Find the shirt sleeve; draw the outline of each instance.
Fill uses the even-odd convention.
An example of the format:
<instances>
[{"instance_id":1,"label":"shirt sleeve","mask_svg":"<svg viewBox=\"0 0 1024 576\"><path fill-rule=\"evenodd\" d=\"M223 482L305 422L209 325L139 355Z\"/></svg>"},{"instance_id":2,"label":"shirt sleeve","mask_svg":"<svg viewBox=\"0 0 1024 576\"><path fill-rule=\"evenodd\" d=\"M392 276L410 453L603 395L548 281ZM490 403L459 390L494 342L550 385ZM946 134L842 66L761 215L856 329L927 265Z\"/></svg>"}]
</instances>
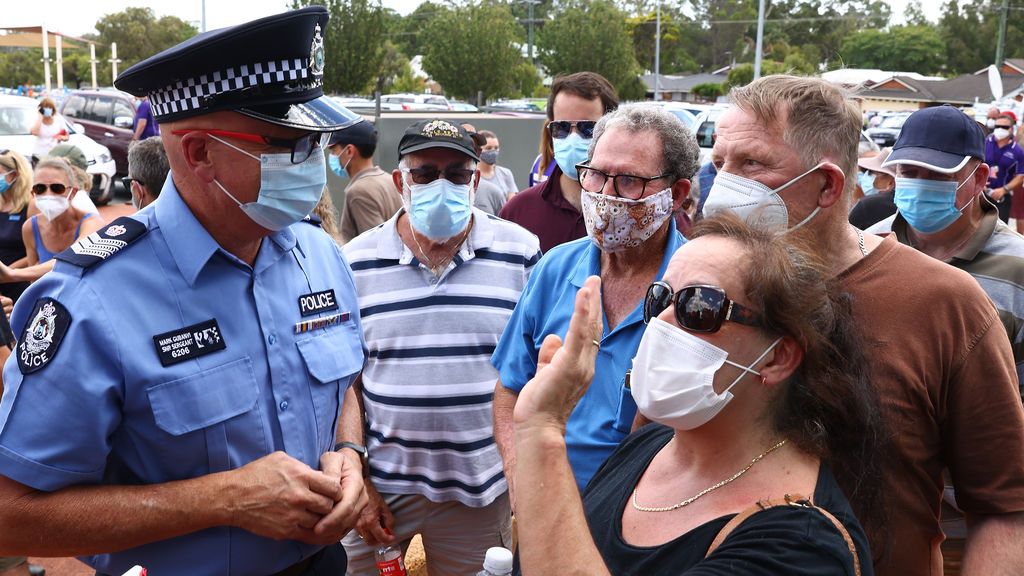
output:
<instances>
[{"instance_id":1,"label":"shirt sleeve","mask_svg":"<svg viewBox=\"0 0 1024 576\"><path fill-rule=\"evenodd\" d=\"M355 223L357 235L380 224L392 216L392 214L382 215L381 205L375 200L370 193L356 184L347 191L345 204L346 218L350 218Z\"/></svg>"},{"instance_id":2,"label":"shirt sleeve","mask_svg":"<svg viewBox=\"0 0 1024 576\"><path fill-rule=\"evenodd\" d=\"M52 271L30 288L19 301L11 320L19 342L25 339L25 329L35 320L29 316L39 298L50 297L63 305L71 319L66 332L58 344L45 352L51 357L42 368L23 375L17 360L18 350L10 357L3 370L5 388L0 407L0 474L39 490L52 491L74 484L97 483L102 481L115 430L120 426L124 391L117 331L110 324L101 299L85 280Z\"/></svg>"},{"instance_id":3,"label":"shirt sleeve","mask_svg":"<svg viewBox=\"0 0 1024 576\"><path fill-rule=\"evenodd\" d=\"M491 360L492 364L498 372L502 385L508 389L518 393L536 372L539 343L536 342L534 334L538 321L539 308L538 295L543 293L543 287L539 286L543 268L542 264L535 267L503 332Z\"/></svg>"}]
</instances>

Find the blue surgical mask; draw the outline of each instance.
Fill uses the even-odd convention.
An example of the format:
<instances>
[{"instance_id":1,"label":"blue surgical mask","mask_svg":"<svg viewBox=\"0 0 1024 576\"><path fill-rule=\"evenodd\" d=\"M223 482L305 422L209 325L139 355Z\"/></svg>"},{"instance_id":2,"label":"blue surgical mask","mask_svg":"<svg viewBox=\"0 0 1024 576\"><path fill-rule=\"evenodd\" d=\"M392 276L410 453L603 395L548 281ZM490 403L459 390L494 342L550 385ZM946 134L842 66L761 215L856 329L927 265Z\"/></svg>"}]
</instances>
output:
<instances>
[{"instance_id":1,"label":"blue surgical mask","mask_svg":"<svg viewBox=\"0 0 1024 576\"><path fill-rule=\"evenodd\" d=\"M874 183L875 175L869 172L861 172L858 176L859 184L865 196L873 195L878 193L878 190L874 188Z\"/></svg>"},{"instance_id":2,"label":"blue surgical mask","mask_svg":"<svg viewBox=\"0 0 1024 576\"><path fill-rule=\"evenodd\" d=\"M973 176L974 172L959 186L956 181L950 181L897 177L895 188L895 203L901 215L913 229L925 234L933 234L945 229L958 219L974 199L961 208L956 208L956 192Z\"/></svg>"},{"instance_id":3,"label":"blue surgical mask","mask_svg":"<svg viewBox=\"0 0 1024 576\"><path fill-rule=\"evenodd\" d=\"M257 224L271 231L279 231L307 216L319 202L326 184L326 173L324 169L324 156L322 147L316 147L304 162L297 164L291 163L291 153L262 154L258 157L211 134L210 137L260 162L261 182L257 201L243 204L215 179L214 183L230 198L236 202L245 214Z\"/></svg>"},{"instance_id":4,"label":"blue surgical mask","mask_svg":"<svg viewBox=\"0 0 1024 576\"><path fill-rule=\"evenodd\" d=\"M6 174L2 174L0 177L0 194L3 194L7 192L12 184L6 180Z\"/></svg>"},{"instance_id":5,"label":"blue surgical mask","mask_svg":"<svg viewBox=\"0 0 1024 576\"><path fill-rule=\"evenodd\" d=\"M53 109L49 108L42 108L42 113L44 117L52 117L54 112Z\"/></svg>"},{"instance_id":6,"label":"blue surgical mask","mask_svg":"<svg viewBox=\"0 0 1024 576\"><path fill-rule=\"evenodd\" d=\"M468 224L472 211L472 188L470 184L462 185L455 184L444 178L439 178L427 184L405 184L405 191L402 198L413 228L418 232L433 240L443 240L453 237L463 231Z\"/></svg>"},{"instance_id":7,"label":"blue surgical mask","mask_svg":"<svg viewBox=\"0 0 1024 576\"><path fill-rule=\"evenodd\" d=\"M344 180L348 178L347 168L348 162L343 167L340 163L338 156L333 154L328 154L327 159L329 168L340 178Z\"/></svg>"},{"instance_id":8,"label":"blue surgical mask","mask_svg":"<svg viewBox=\"0 0 1024 576\"><path fill-rule=\"evenodd\" d=\"M579 176L575 165L586 161L588 157L588 151L591 140L582 138L574 131L568 137L560 139L552 139L555 161L563 173L572 180L576 180Z\"/></svg>"}]
</instances>

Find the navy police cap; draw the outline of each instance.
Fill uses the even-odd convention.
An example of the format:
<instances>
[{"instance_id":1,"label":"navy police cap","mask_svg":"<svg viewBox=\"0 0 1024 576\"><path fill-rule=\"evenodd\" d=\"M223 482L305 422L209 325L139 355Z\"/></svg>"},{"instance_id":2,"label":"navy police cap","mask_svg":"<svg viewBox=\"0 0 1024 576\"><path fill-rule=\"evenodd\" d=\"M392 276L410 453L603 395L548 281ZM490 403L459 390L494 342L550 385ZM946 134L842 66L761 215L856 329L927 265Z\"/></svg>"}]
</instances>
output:
<instances>
[{"instance_id":1,"label":"navy police cap","mask_svg":"<svg viewBox=\"0 0 1024 576\"><path fill-rule=\"evenodd\" d=\"M985 159L984 141L985 136L980 125L973 119L958 109L947 104L919 110L910 115L903 124L900 134L889 156L881 166L886 167L895 167L898 163L920 166L933 171L949 174L957 172L965 166L970 158Z\"/></svg>"},{"instance_id":2,"label":"navy police cap","mask_svg":"<svg viewBox=\"0 0 1024 576\"><path fill-rule=\"evenodd\" d=\"M360 121L360 117L323 95L322 82L325 61L323 36L329 17L326 8L315 6L263 18L235 26L203 33L136 64L119 75L115 82L116 87L135 96L149 96L156 121L169 122L219 111L234 111L273 124L314 131L334 131Z\"/></svg>"}]
</instances>

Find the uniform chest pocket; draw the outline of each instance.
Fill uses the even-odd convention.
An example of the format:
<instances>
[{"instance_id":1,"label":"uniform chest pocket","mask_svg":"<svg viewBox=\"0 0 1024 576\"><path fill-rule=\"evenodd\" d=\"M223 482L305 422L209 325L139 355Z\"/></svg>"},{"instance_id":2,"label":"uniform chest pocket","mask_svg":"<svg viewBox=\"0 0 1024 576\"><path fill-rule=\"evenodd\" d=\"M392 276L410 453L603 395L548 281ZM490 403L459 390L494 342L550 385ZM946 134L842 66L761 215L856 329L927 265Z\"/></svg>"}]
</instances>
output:
<instances>
[{"instance_id":1,"label":"uniform chest pocket","mask_svg":"<svg viewBox=\"0 0 1024 576\"><path fill-rule=\"evenodd\" d=\"M345 391L362 368L364 357L359 336L356 331L354 323L330 328L312 336L295 342L309 373L310 392L317 422L317 442L321 452L332 449L335 441L336 428Z\"/></svg>"},{"instance_id":2,"label":"uniform chest pocket","mask_svg":"<svg viewBox=\"0 0 1024 576\"><path fill-rule=\"evenodd\" d=\"M148 389L147 393L157 426L169 434L178 436L217 424L253 410L256 406L259 392L249 358L242 358L232 362L194 374L160 384Z\"/></svg>"}]
</instances>

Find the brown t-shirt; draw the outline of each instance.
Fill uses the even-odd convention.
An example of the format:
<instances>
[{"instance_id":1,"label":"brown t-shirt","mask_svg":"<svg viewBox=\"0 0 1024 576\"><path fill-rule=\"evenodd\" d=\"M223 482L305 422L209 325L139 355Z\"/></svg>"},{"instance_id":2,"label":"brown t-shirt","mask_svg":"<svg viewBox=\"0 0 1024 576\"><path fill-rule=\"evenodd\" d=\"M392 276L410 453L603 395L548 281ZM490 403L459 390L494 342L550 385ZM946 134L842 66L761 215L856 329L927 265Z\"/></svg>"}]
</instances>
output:
<instances>
[{"instance_id":1,"label":"brown t-shirt","mask_svg":"<svg viewBox=\"0 0 1024 576\"><path fill-rule=\"evenodd\" d=\"M345 204L341 219L341 233L344 241L348 241L369 229L375 227L391 218L402 206L401 194L396 188L390 174L386 173L378 167L374 166L357 173L345 190Z\"/></svg>"},{"instance_id":2,"label":"brown t-shirt","mask_svg":"<svg viewBox=\"0 0 1024 576\"><path fill-rule=\"evenodd\" d=\"M882 576L941 576L943 571L939 545L942 539L938 518L943 485L942 468L949 467L960 507L969 514L994 514L1024 511L1024 414L1018 393L1017 379L1012 352L994 306L971 276L887 237L874 251L840 275L841 286L853 296L853 315L863 332L874 379L894 435L895 455L884 480L889 497L890 535L887 556L875 571Z\"/></svg>"}]
</instances>

